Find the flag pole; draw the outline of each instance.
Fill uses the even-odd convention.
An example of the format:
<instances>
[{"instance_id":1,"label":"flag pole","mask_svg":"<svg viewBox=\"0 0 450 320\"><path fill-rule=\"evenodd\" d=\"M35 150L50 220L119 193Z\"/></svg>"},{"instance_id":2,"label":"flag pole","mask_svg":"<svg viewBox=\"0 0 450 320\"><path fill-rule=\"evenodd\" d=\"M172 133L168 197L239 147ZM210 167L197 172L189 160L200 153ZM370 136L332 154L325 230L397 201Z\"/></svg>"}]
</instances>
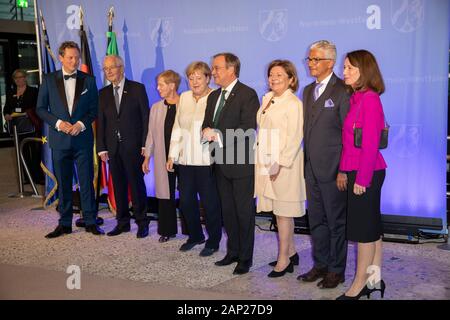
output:
<instances>
[{"instance_id":1,"label":"flag pole","mask_svg":"<svg viewBox=\"0 0 450 320\"><path fill-rule=\"evenodd\" d=\"M42 53L41 40L40 41L41 35L39 28L39 19L37 9L37 0L34 0L34 15L36 35L38 54L38 58L39 78L39 83L42 83L42 75L43 71L42 64L42 56L41 58ZM42 14L41 12L41 16L42 18Z\"/></svg>"},{"instance_id":2,"label":"flag pole","mask_svg":"<svg viewBox=\"0 0 450 320\"><path fill-rule=\"evenodd\" d=\"M108 31L111 32L112 32L113 25L114 13L114 8L115 7L111 6L108 13Z\"/></svg>"}]
</instances>

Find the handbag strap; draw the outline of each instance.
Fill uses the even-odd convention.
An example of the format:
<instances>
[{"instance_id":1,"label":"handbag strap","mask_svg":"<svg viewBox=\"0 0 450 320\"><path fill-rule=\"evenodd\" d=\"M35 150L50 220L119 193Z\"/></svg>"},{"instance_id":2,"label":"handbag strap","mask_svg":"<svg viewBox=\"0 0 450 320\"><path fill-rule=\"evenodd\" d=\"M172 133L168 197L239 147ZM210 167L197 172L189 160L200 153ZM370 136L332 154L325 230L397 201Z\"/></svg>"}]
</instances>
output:
<instances>
[{"instance_id":1,"label":"handbag strap","mask_svg":"<svg viewBox=\"0 0 450 320\"><path fill-rule=\"evenodd\" d=\"M356 121L358 120L359 115L364 98L364 94L359 104L356 117L355 116L355 120L353 124L353 129L354 129L356 125ZM385 118L383 107L382 109L382 111L384 122L384 128L388 128L390 127L386 120L386 116Z\"/></svg>"}]
</instances>

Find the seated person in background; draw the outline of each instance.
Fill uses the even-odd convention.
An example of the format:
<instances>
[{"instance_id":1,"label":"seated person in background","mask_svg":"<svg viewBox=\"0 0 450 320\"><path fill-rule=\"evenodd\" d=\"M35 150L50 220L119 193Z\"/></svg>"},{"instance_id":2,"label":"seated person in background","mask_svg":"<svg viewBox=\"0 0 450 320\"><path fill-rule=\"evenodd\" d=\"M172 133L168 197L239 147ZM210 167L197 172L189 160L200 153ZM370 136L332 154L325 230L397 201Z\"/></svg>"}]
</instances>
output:
<instances>
[{"instance_id":1,"label":"seated person in background","mask_svg":"<svg viewBox=\"0 0 450 320\"><path fill-rule=\"evenodd\" d=\"M42 122L36 113L36 106L38 93L38 89L28 86L27 81L27 72L22 69L17 69L12 73L12 78L14 82L14 90L6 93L6 99L3 112L6 121L13 121L12 113L26 113L25 117L15 119L18 130L19 138L19 144L25 137L40 137ZM41 155L41 144L33 142L26 145L24 149L24 157L32 178L35 183L43 183L43 173L40 167ZM13 134L13 127L8 123L9 134ZM25 174L25 182L29 179Z\"/></svg>"}]
</instances>

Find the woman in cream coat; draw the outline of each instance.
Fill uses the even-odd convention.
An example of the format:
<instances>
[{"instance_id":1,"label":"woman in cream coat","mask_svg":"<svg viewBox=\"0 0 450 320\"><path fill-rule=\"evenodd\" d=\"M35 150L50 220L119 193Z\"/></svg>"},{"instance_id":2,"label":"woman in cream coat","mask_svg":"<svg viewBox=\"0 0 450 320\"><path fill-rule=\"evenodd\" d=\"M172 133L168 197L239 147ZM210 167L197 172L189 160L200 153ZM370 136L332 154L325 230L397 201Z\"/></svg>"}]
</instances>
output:
<instances>
[{"instance_id":1,"label":"woman in cream coat","mask_svg":"<svg viewBox=\"0 0 450 320\"><path fill-rule=\"evenodd\" d=\"M270 277L281 277L287 272L293 273L293 266L299 263L294 241L294 217L302 217L305 213L305 206L306 194L303 168L304 160L302 144L303 140L303 104L295 94L298 88L298 79L295 67L289 60L275 60L270 63L268 70L268 80L271 91L263 97L262 105L257 115L258 131L256 147L256 153L257 157L255 169L255 195L258 199L257 206L257 211L273 211L277 220L279 247L278 259L270 264L275 268L267 275Z\"/></svg>"},{"instance_id":2,"label":"woman in cream coat","mask_svg":"<svg viewBox=\"0 0 450 320\"><path fill-rule=\"evenodd\" d=\"M218 251L222 233L222 222L219 198L217 191L215 178L212 168L209 145L201 143L201 126L203 122L208 97L212 89L208 87L212 75L209 67L205 62L197 61L192 63L186 68L186 73L189 83L190 90L181 94L171 138L167 170L172 171L174 164L178 164L179 176L180 206L186 221L189 237L185 243L180 247L180 251L188 251L197 245L205 244L199 255L203 257L209 256ZM205 236L201 225L198 201L199 194L205 211L205 221L208 238L205 243Z\"/></svg>"}]
</instances>

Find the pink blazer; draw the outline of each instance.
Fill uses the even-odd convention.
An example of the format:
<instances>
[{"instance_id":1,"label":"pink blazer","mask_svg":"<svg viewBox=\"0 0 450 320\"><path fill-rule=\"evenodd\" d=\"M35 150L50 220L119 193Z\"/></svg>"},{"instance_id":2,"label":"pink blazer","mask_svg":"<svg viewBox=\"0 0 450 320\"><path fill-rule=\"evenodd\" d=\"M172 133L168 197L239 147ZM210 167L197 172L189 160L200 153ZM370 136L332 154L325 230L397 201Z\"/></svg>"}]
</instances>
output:
<instances>
[{"instance_id":1,"label":"pink blazer","mask_svg":"<svg viewBox=\"0 0 450 320\"><path fill-rule=\"evenodd\" d=\"M149 117L148 130L145 147L145 156L154 157L154 170L153 170L155 185L155 190L156 198L161 199L170 199L170 193L168 175L166 167L166 153L165 148L164 127L165 119L167 112L167 107L164 103L164 99L152 105Z\"/></svg>"},{"instance_id":2,"label":"pink blazer","mask_svg":"<svg viewBox=\"0 0 450 320\"><path fill-rule=\"evenodd\" d=\"M343 146L340 163L339 171L357 171L356 179L355 183L366 187L370 186L372 179L373 171L383 169L387 167L386 163L378 148L380 140L381 130L385 127L383 108L378 94L371 90L355 92L350 99L350 109L345 119L342 131L342 136ZM361 148L354 147L353 125L362 128L362 143Z\"/></svg>"}]
</instances>

